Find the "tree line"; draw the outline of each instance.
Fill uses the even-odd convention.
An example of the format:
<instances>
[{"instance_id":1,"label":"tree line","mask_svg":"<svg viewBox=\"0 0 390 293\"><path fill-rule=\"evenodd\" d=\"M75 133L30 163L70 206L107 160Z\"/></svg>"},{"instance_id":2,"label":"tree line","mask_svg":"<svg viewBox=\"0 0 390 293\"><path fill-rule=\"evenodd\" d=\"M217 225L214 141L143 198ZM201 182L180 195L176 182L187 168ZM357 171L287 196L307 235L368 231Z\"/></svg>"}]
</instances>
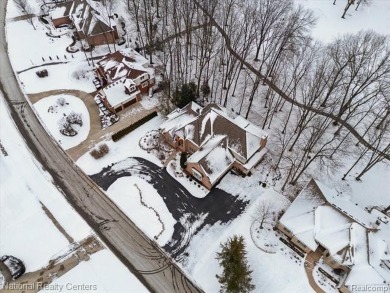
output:
<instances>
[{"instance_id":1,"label":"tree line","mask_svg":"<svg viewBox=\"0 0 390 293\"><path fill-rule=\"evenodd\" d=\"M188 85L196 91L195 95L199 102L220 104L231 110L233 115L241 115L254 121L264 129L272 129L273 166L277 172L281 172L285 181L282 188L295 184L313 173L313 167L325 173L333 173L341 167L347 167L343 179L359 166L356 180L360 179L379 162L389 159L390 67L389 37L381 35L373 31L365 31L340 37L327 45L312 39L311 30L316 21L313 12L288 0L275 1L269 0L222 1L200 0L127 0L128 8L134 20L141 45L146 48L145 53L153 63L153 56L157 56L163 64L164 91L168 100L184 91ZM344 166L345 157L355 160L350 166Z\"/></svg>"}]
</instances>

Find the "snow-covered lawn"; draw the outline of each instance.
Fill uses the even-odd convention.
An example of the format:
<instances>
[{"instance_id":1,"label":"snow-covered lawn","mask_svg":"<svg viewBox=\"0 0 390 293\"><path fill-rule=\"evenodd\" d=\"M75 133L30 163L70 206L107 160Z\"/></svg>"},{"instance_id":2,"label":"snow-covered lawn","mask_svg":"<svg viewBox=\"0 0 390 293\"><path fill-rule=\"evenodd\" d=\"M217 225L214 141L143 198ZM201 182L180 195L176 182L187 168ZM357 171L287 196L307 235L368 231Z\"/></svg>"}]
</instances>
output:
<instances>
[{"instance_id":1,"label":"snow-covered lawn","mask_svg":"<svg viewBox=\"0 0 390 293\"><path fill-rule=\"evenodd\" d=\"M176 222L175 220L167 208L162 198L150 184L144 180L138 177L133 176L131 177L122 177L118 179L108 188L107 193L111 200L140 228L147 234L149 238L156 240L160 246L165 245L170 239L173 233L174 229L173 227Z\"/></svg>"},{"instance_id":2,"label":"snow-covered lawn","mask_svg":"<svg viewBox=\"0 0 390 293\"><path fill-rule=\"evenodd\" d=\"M52 136L65 150L78 145L87 138L90 128L90 119L88 110L82 100L76 97L68 95L54 95L40 100L33 105L41 119L44 123L48 131ZM60 121L71 113L72 112L81 114L83 125L81 126L74 124L72 126L78 133L74 136L67 136L60 133ZM58 101L59 98L65 98L65 105L60 105Z\"/></svg>"},{"instance_id":3,"label":"snow-covered lawn","mask_svg":"<svg viewBox=\"0 0 390 293\"><path fill-rule=\"evenodd\" d=\"M295 2L313 10L314 14L317 18L317 23L313 30L312 36L316 39L325 42L330 42L338 36L348 33L355 33L358 31L371 29L382 34L389 34L390 30L390 23L389 19L390 11L390 0L369 1L367 2L372 3L368 6L360 5L357 11L355 11L356 5L352 5L347 12L345 19L341 18L345 8L347 1L336 0L336 5L333 5L333 0L295 0Z\"/></svg>"},{"instance_id":4,"label":"snow-covered lawn","mask_svg":"<svg viewBox=\"0 0 390 293\"><path fill-rule=\"evenodd\" d=\"M71 30L68 30L68 35L64 35L59 38L53 38L46 35L46 33L50 30L34 17L34 23L36 26L36 31L28 21L24 20L7 23L8 50L13 67L16 72L34 66L52 62L61 62L66 61L63 55L67 55L68 60L73 57L65 49L72 43L71 34ZM82 59L84 55L81 51L73 54L75 59ZM21 41L21 36L23 36L23 41ZM10 0L8 3L14 2ZM62 32L66 32L64 28Z\"/></svg>"},{"instance_id":5,"label":"snow-covered lawn","mask_svg":"<svg viewBox=\"0 0 390 293\"><path fill-rule=\"evenodd\" d=\"M29 94L61 89L70 89L81 90L87 92L92 92L96 90L92 81L95 77L92 66L91 68L86 61L78 61L72 60L72 62L65 64L61 64L46 66L44 66L26 71L19 74L19 78L22 83L25 92ZM47 70L49 76L41 78L37 76L36 71ZM77 79L76 75L80 76ZM82 77L80 73L84 74Z\"/></svg>"},{"instance_id":6,"label":"snow-covered lawn","mask_svg":"<svg viewBox=\"0 0 390 293\"><path fill-rule=\"evenodd\" d=\"M282 243L280 241L280 246L276 254L272 254L266 253L257 248L251 238L250 231L250 226L253 220L252 217L260 200L271 200L275 206L285 206L286 202L285 198L270 189L257 192L258 199L253 202L242 215L231 223L225 226L217 225L204 229L191 240L190 248L188 248L189 256L184 267L198 283L203 285L204 292L218 292L220 287L215 275L222 272L215 257L216 253L220 251L220 243L224 242L230 237L234 235L243 235L245 239L248 262L252 271L253 282L256 286L255 292L313 292L306 278L303 262L295 253Z\"/></svg>"},{"instance_id":7,"label":"snow-covered lawn","mask_svg":"<svg viewBox=\"0 0 390 293\"><path fill-rule=\"evenodd\" d=\"M17 8L14 2L15 1L8 1L7 6L7 18L11 18L16 17L21 15L20 11ZM32 0L28 2L34 13L38 13L41 2L40 0Z\"/></svg>"},{"instance_id":8,"label":"snow-covered lawn","mask_svg":"<svg viewBox=\"0 0 390 293\"><path fill-rule=\"evenodd\" d=\"M84 154L76 163L85 173L90 175L98 173L105 167L113 163L121 161L129 157L141 157L161 167L162 163L153 155L140 148L139 143L140 139L149 131L154 129L158 129L159 125L163 122L163 118L161 116L157 116L136 129L115 143L110 139L104 141L110 149L109 153L102 158L97 160L92 157L89 153Z\"/></svg>"},{"instance_id":9,"label":"snow-covered lawn","mask_svg":"<svg viewBox=\"0 0 390 293\"><path fill-rule=\"evenodd\" d=\"M62 288L60 292L87 292L89 291L98 293L125 292L140 293L149 292L137 278L129 272L127 268L118 260L112 252L106 249L98 252L92 255L89 261L82 262L73 269L50 284L47 289L40 291L45 293L54 292L59 292L59 288Z\"/></svg>"},{"instance_id":10,"label":"snow-covered lawn","mask_svg":"<svg viewBox=\"0 0 390 293\"><path fill-rule=\"evenodd\" d=\"M0 254L12 255L22 260L26 266L26 271L32 271L45 266L53 255L68 247L69 243L47 216L42 208L41 203L46 206L60 224L75 241L81 240L91 233L91 229L69 205L58 189L52 184L50 175L44 171L39 163L34 159L17 130L7 111L7 105L1 95L0 100L0 137L1 143L7 155L0 153L0 176L1 180L0 191Z\"/></svg>"}]
</instances>

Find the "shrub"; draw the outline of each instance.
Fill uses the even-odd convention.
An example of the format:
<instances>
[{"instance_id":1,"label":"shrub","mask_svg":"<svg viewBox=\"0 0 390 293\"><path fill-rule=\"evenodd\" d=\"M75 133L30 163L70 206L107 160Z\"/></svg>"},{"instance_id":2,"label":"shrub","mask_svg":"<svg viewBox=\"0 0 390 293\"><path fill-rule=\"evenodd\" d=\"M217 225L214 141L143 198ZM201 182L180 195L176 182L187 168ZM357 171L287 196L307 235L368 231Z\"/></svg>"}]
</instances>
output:
<instances>
[{"instance_id":1,"label":"shrub","mask_svg":"<svg viewBox=\"0 0 390 293\"><path fill-rule=\"evenodd\" d=\"M71 114L70 112L66 118L66 119L69 124L76 124L80 126L84 125L83 124L82 117L81 113L76 113L72 111Z\"/></svg>"},{"instance_id":2,"label":"shrub","mask_svg":"<svg viewBox=\"0 0 390 293\"><path fill-rule=\"evenodd\" d=\"M57 100L57 104L60 106L65 106L63 105L67 104L65 98L63 97L59 97Z\"/></svg>"},{"instance_id":3,"label":"shrub","mask_svg":"<svg viewBox=\"0 0 390 293\"><path fill-rule=\"evenodd\" d=\"M99 159L106 155L109 151L109 146L108 148L107 144L103 143L104 144L98 145L100 146L95 149L95 148L90 151L90 154L93 158L98 159Z\"/></svg>"},{"instance_id":4,"label":"shrub","mask_svg":"<svg viewBox=\"0 0 390 293\"><path fill-rule=\"evenodd\" d=\"M112 140L115 142L122 138L123 137L128 134L132 131L145 123L158 115L157 114L156 110L143 118L132 124L120 130L112 135Z\"/></svg>"},{"instance_id":5,"label":"shrub","mask_svg":"<svg viewBox=\"0 0 390 293\"><path fill-rule=\"evenodd\" d=\"M186 167L187 158L187 154L186 152L182 152L180 158L180 165L182 169L185 169Z\"/></svg>"}]
</instances>

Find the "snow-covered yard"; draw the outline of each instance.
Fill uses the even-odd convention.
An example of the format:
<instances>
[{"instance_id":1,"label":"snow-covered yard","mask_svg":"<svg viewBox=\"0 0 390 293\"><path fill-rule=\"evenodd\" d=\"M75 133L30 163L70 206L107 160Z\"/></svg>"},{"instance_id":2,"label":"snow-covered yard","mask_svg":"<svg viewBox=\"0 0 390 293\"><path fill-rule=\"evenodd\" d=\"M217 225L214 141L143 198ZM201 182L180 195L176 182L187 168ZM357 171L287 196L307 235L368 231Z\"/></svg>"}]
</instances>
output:
<instances>
[{"instance_id":1,"label":"snow-covered yard","mask_svg":"<svg viewBox=\"0 0 390 293\"><path fill-rule=\"evenodd\" d=\"M171 239L173 232L173 227L176 222L170 213L161 197L153 187L149 183L142 179L137 177L132 176L130 177L123 177L118 179L111 185L107 191L109 198L142 230L152 239L155 239L160 246L164 245Z\"/></svg>"},{"instance_id":2,"label":"snow-covered yard","mask_svg":"<svg viewBox=\"0 0 390 293\"><path fill-rule=\"evenodd\" d=\"M92 81L95 78L92 67L85 61L73 61L65 64L49 65L44 66L34 69L30 69L19 74L19 79L22 83L25 92L29 94L61 89L70 89L81 90L87 92L92 92L96 90ZM37 76L36 71L47 70L49 76L41 78Z\"/></svg>"},{"instance_id":3,"label":"snow-covered yard","mask_svg":"<svg viewBox=\"0 0 390 293\"><path fill-rule=\"evenodd\" d=\"M234 235L243 235L245 240L248 260L252 272L253 282L256 286L255 292L313 292L306 278L302 259L298 256L289 248L279 241L279 247L276 254L272 254L266 253L257 248L251 237L250 230L250 226L253 221L253 216L260 201L265 200L271 201L275 206L284 207L286 204L286 199L270 189L260 190L257 195L258 199L253 201L251 204L241 216L232 222L226 225L216 225L204 229L193 238L188 249L189 256L184 267L197 282L203 285L205 292L219 292L219 284L215 275L221 273L221 270L216 259L216 253L220 251L220 243L224 242L230 237ZM221 183L228 180L226 177Z\"/></svg>"},{"instance_id":4,"label":"snow-covered yard","mask_svg":"<svg viewBox=\"0 0 390 293\"><path fill-rule=\"evenodd\" d=\"M46 289L41 291L48 293L53 292L58 292L58 288L62 288L62 292L83 292L90 291L99 293L124 292L144 293L149 292L135 276L131 274L128 270L115 256L112 252L106 249L98 252L96 254L92 255L89 261L81 263L69 272L53 282Z\"/></svg>"},{"instance_id":5,"label":"snow-covered yard","mask_svg":"<svg viewBox=\"0 0 390 293\"><path fill-rule=\"evenodd\" d=\"M221 271L215 257L220 243L235 234L243 234L247 245L249 263L253 271L253 277L257 292L312 292L305 275L303 264L297 255L279 240L276 232L270 230L271 225L267 225L267 232L261 230L256 241L261 241L263 237L270 236L269 241L255 243L250 229L254 214L261 201L271 200L276 210L285 208L288 204L285 198L270 189L272 175L268 180L268 174L273 171L262 167L251 176L243 178L228 173L217 187L250 202L241 216L228 224L207 226L191 239L187 257L181 265L203 288L207 292L217 292L220 287L214 275ZM36 20L38 28L36 32L26 21L9 22L7 26L10 56L16 72L36 65L46 65L20 73L19 77L27 93L59 89L77 89L89 92L95 90L91 81L93 75L90 71L85 78L77 79L73 73L90 69L82 52L71 55L64 50L72 41L67 34L58 39L46 36L46 28ZM364 29L372 29L380 33L388 33L390 29L389 15L390 11L390 0L372 1L372 6L361 6L357 12L352 6L344 19L340 19L346 2L338 0L334 6L330 0L295 0L295 2L313 9L318 21L313 31L313 38L328 43L340 34L351 33ZM146 204L156 210L160 216L165 230L157 240L160 245L167 243L173 232L174 220L157 191L143 179L134 176L121 178L114 182L107 191L109 196L151 239L162 231L162 226L156 213L141 204L137 185L142 192ZM96 160L87 152L76 162L86 173L91 175L99 172L105 167L130 157L141 157L162 167L162 162L154 155L145 151L139 146L139 142L146 132L157 128L164 120L159 116L133 131L118 142L110 140L105 141L111 151L103 158ZM383 164L379 164L366 175L363 182L356 182L352 176L347 177L346 181L342 182L340 174L331 174L326 178L318 178L326 184L350 192L353 201L364 207L376 205L385 207L390 204L387 189L390 178L390 166ZM91 278L91 283L97 283L96 278L102 278L97 284L99 292L113 292L113 277L122 275L126 276L122 269L106 271L110 264L118 268L122 265L112 258L108 259L105 251L92 257L91 263L84 263L60 279L57 284L87 282ZM13 207L18 203L18 208L1 215L2 224L3 218L9 221L19 215L20 207L35 207L24 214L21 221L10 227L6 227L4 231L25 231L31 225L45 225L53 236L53 246L47 251L38 251L37 255L48 257L57 250L53 247L62 247L65 241L46 219L35 199L23 198L20 204L17 196L15 199L7 199ZM78 144L88 135L89 125L72 139L63 137L58 131L57 122L63 112L53 113L47 112L48 107L53 105L57 101L50 99L37 102L35 106L53 137L66 149ZM35 247L32 238L10 238L0 242L0 248L14 249L12 245L16 239L18 243L29 242ZM20 253L21 258L25 257L33 268L38 266L38 256L25 255ZM60 204L50 203L57 209L55 215L67 219L68 211L59 208ZM260 250L257 246L272 243L275 253L269 254ZM199 196L197 187L194 189L179 177L178 181L193 194ZM26 185L20 185L18 193L23 194L30 193L31 184L28 180ZM73 110L77 112L86 111L85 106L74 100ZM123 284L123 288L133 288L134 281L130 278L117 283ZM50 76L43 78L37 78L35 71L47 69ZM20 45L20 38L16 37L22 34L30 45L29 50ZM144 106L151 107L156 105L156 99L141 102ZM13 17L18 15L9 3L11 14L7 17ZM48 201L46 192L38 192L39 196ZM2 128L2 143L7 151L11 147L3 142L3 126ZM5 168L2 163L1 172L17 172ZM65 64L47 65L48 62L69 62ZM260 186L259 181L268 183L266 189ZM18 232L14 237L31 237ZM310 170L316 178L316 165ZM66 220L64 226L76 226ZM261 106L254 105L256 115ZM136 287L134 292L143 292L140 287ZM15 246L15 252L19 252L22 247ZM14 187L10 187L8 192L14 192ZM324 289L334 289L325 284ZM170 164L167 170L172 174ZM276 182L276 187L280 187L280 182ZM318 276L317 281L324 280ZM254 232L259 230L255 227Z\"/></svg>"},{"instance_id":6,"label":"snow-covered yard","mask_svg":"<svg viewBox=\"0 0 390 293\"><path fill-rule=\"evenodd\" d=\"M350 7L346 15L345 20L341 18L346 5L346 1L337 0L334 6L332 0L293 0L298 4L300 4L306 8L312 9L317 19L317 23L313 30L312 34L314 38L327 43L332 41L338 36L349 33L355 33L360 30L366 30L370 29L382 34L388 34L390 31L390 22L388 21L390 12L390 0L368 1L371 5L365 6L364 3L355 11L356 5Z\"/></svg>"},{"instance_id":7,"label":"snow-covered yard","mask_svg":"<svg viewBox=\"0 0 390 293\"><path fill-rule=\"evenodd\" d=\"M87 138L90 128L90 118L88 110L82 100L76 97L68 95L54 95L40 100L33 105L41 119L44 123L46 128L51 135L65 150L78 145ZM63 129L64 124L71 113L81 114L82 126L75 123L71 123L71 127L78 133L73 136L68 136L61 133L59 129Z\"/></svg>"},{"instance_id":8,"label":"snow-covered yard","mask_svg":"<svg viewBox=\"0 0 390 293\"><path fill-rule=\"evenodd\" d=\"M52 184L50 175L44 171L31 154L17 130L7 111L7 106L1 95L0 100L0 115L1 125L0 134L1 144L7 155L0 154L0 175L1 179L0 216L0 248L1 254L13 255L21 259L26 264L26 271L32 271L45 266L53 255L67 247L69 243L65 237L55 226L43 209L43 205L49 210L64 229L76 241L81 240L91 233L91 229L69 205L58 189Z\"/></svg>"}]
</instances>

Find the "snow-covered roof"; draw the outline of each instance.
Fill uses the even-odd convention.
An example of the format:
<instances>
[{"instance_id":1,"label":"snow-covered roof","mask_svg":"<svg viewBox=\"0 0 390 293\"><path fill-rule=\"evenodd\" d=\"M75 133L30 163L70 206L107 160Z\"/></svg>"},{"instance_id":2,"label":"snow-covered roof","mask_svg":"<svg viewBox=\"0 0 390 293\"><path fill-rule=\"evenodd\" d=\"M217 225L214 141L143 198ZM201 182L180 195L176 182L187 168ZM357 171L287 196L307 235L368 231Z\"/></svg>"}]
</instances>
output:
<instances>
[{"instance_id":1,"label":"snow-covered roof","mask_svg":"<svg viewBox=\"0 0 390 293\"><path fill-rule=\"evenodd\" d=\"M182 113L179 115L175 116L171 119L166 120L165 122L161 124L160 129L161 129L165 132L169 132L173 137L175 134L176 129L179 129L187 125L195 120L196 120L196 116L189 114L191 113L184 112L186 113Z\"/></svg>"},{"instance_id":2,"label":"snow-covered roof","mask_svg":"<svg viewBox=\"0 0 390 293\"><path fill-rule=\"evenodd\" d=\"M339 212L332 207L328 205L323 205L316 208L315 213L315 240L328 250L332 256L337 257L337 253L348 246L350 242L350 228L353 221ZM343 260L340 259L339 262L343 264Z\"/></svg>"},{"instance_id":3,"label":"snow-covered roof","mask_svg":"<svg viewBox=\"0 0 390 293\"><path fill-rule=\"evenodd\" d=\"M132 79L136 79L141 76L145 74L149 74L149 78L152 78L154 75L154 69L149 67L145 66L148 62L144 57L132 49L125 49L123 50L114 52L107 55L104 58L97 62L97 67L99 68L114 81L125 76Z\"/></svg>"},{"instance_id":4,"label":"snow-covered roof","mask_svg":"<svg viewBox=\"0 0 390 293\"><path fill-rule=\"evenodd\" d=\"M228 138L228 146L232 151L238 155L240 162L245 164L260 148L260 141L262 137L267 137L266 133L242 117L240 118L233 119L228 116L222 107L211 104L203 110L201 115L199 117L199 123L198 136L194 140L198 145L202 144L209 135L217 134L226 135Z\"/></svg>"},{"instance_id":5,"label":"snow-covered roof","mask_svg":"<svg viewBox=\"0 0 390 293\"><path fill-rule=\"evenodd\" d=\"M67 7L65 6L58 6L53 10L51 11L51 15L52 19L55 19L60 18L66 16Z\"/></svg>"},{"instance_id":6,"label":"snow-covered roof","mask_svg":"<svg viewBox=\"0 0 390 293\"><path fill-rule=\"evenodd\" d=\"M187 160L187 162L194 162L198 163L201 160L207 155L215 148L225 139L226 139L226 136L222 135L214 135L202 145L201 146L198 151L194 152Z\"/></svg>"},{"instance_id":7,"label":"snow-covered roof","mask_svg":"<svg viewBox=\"0 0 390 293\"><path fill-rule=\"evenodd\" d=\"M357 205L348 200L348 196L344 195L340 195L337 191L326 186L320 182L316 181L316 183L321 192L328 202L334 207L340 211L345 215L349 217L363 226L370 229L374 229L378 226L376 223L377 217L374 215L369 213L365 210Z\"/></svg>"},{"instance_id":8,"label":"snow-covered roof","mask_svg":"<svg viewBox=\"0 0 390 293\"><path fill-rule=\"evenodd\" d=\"M327 249L332 257L341 264L350 267L350 272L345 282L346 286L359 285L377 285L390 281L390 218L374 208L370 213L347 200L348 196L338 195L336 190L332 189L317 181L312 179L296 198L279 221L286 227L303 243L314 251L319 244Z\"/></svg>"},{"instance_id":9,"label":"snow-covered roof","mask_svg":"<svg viewBox=\"0 0 390 293\"><path fill-rule=\"evenodd\" d=\"M303 243L308 247L314 251L318 246L314 236L315 220L315 211L317 207L325 203L325 201L319 194L315 183L312 179L307 185L299 194L281 218L280 223L284 225L288 229Z\"/></svg>"},{"instance_id":10,"label":"snow-covered roof","mask_svg":"<svg viewBox=\"0 0 390 293\"><path fill-rule=\"evenodd\" d=\"M260 162L263 158L267 152L267 150L268 149L264 148L254 154L247 162L248 163L244 164L244 168L247 170L250 170Z\"/></svg>"},{"instance_id":11,"label":"snow-covered roof","mask_svg":"<svg viewBox=\"0 0 390 293\"><path fill-rule=\"evenodd\" d=\"M217 181L229 170L231 166L234 161L233 157L227 149L221 145L219 145L213 149L210 153L206 155L200 163L201 165L208 175L211 184L213 184Z\"/></svg>"},{"instance_id":12,"label":"snow-covered roof","mask_svg":"<svg viewBox=\"0 0 390 293\"><path fill-rule=\"evenodd\" d=\"M136 98L136 96L139 92L140 91L136 91L130 95L129 95L125 93L125 89L124 80L119 80L104 88L103 91L110 105L115 108Z\"/></svg>"}]
</instances>

